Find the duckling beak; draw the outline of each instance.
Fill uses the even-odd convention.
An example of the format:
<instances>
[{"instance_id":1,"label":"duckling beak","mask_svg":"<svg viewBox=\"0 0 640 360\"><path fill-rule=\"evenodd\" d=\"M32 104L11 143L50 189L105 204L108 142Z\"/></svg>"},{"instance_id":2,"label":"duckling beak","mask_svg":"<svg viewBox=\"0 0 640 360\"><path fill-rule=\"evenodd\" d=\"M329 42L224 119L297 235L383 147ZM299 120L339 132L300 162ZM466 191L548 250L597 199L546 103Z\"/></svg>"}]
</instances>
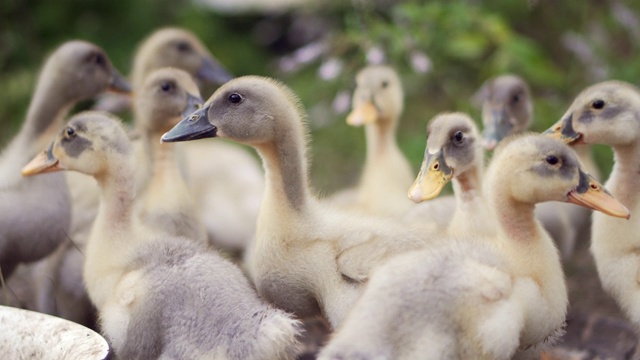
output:
<instances>
[{"instance_id":1,"label":"duckling beak","mask_svg":"<svg viewBox=\"0 0 640 360\"><path fill-rule=\"evenodd\" d=\"M118 93L131 93L132 88L129 82L115 69L113 69L113 73L111 82L109 86L109 90Z\"/></svg>"},{"instance_id":2,"label":"duckling beak","mask_svg":"<svg viewBox=\"0 0 640 360\"><path fill-rule=\"evenodd\" d=\"M195 76L200 79L205 81L221 85L227 82L234 77L219 63L214 59L210 57L204 58L201 66L197 71Z\"/></svg>"},{"instance_id":3,"label":"duckling beak","mask_svg":"<svg viewBox=\"0 0 640 360\"><path fill-rule=\"evenodd\" d=\"M562 119L561 119L544 132L543 131L543 135L560 140L568 144L576 144L583 143L581 134L577 133L573 128L572 123L572 113L570 115Z\"/></svg>"},{"instance_id":4,"label":"duckling beak","mask_svg":"<svg viewBox=\"0 0 640 360\"><path fill-rule=\"evenodd\" d=\"M170 130L161 137L161 142L170 142L187 141L210 137L215 137L218 129L210 123L208 119L208 114L209 106L204 106L190 115L182 120Z\"/></svg>"},{"instance_id":5,"label":"duckling beak","mask_svg":"<svg viewBox=\"0 0 640 360\"><path fill-rule=\"evenodd\" d=\"M350 113L347 117L346 121L348 125L354 126L358 126L375 123L378 116L378 111L374 104L369 101L367 101L357 105Z\"/></svg>"},{"instance_id":6,"label":"duckling beak","mask_svg":"<svg viewBox=\"0 0 640 360\"><path fill-rule=\"evenodd\" d=\"M580 181L578 187L567 194L567 202L579 205L591 209L600 211L611 216L629 219L631 214L628 209L611 195L596 179L580 170Z\"/></svg>"},{"instance_id":7,"label":"duckling beak","mask_svg":"<svg viewBox=\"0 0 640 360\"><path fill-rule=\"evenodd\" d=\"M435 198L442 190L446 184L450 181L453 176L453 169L448 166L444 158L442 149L433 154L427 149L425 153L425 158L422 164L419 174L408 192L408 198L417 203Z\"/></svg>"},{"instance_id":8,"label":"duckling beak","mask_svg":"<svg viewBox=\"0 0 640 360\"><path fill-rule=\"evenodd\" d=\"M194 113L200 109L204 103L203 99L199 96L193 95L189 93L187 93L187 103L185 108L181 114L182 117L185 118L189 117L192 113Z\"/></svg>"},{"instance_id":9,"label":"duckling beak","mask_svg":"<svg viewBox=\"0 0 640 360\"><path fill-rule=\"evenodd\" d=\"M505 108L502 107L497 109L492 109L486 112L485 117L489 119L487 124L483 131L484 145L487 150L492 151L502 139L507 136L513 127L513 124L509 121L509 116Z\"/></svg>"},{"instance_id":10,"label":"duckling beak","mask_svg":"<svg viewBox=\"0 0 640 360\"><path fill-rule=\"evenodd\" d=\"M48 149L41 152L32 159L21 171L23 176L28 176L50 172L53 172L63 170L59 165L59 161L53 156L52 152L53 146L53 142Z\"/></svg>"}]
</instances>

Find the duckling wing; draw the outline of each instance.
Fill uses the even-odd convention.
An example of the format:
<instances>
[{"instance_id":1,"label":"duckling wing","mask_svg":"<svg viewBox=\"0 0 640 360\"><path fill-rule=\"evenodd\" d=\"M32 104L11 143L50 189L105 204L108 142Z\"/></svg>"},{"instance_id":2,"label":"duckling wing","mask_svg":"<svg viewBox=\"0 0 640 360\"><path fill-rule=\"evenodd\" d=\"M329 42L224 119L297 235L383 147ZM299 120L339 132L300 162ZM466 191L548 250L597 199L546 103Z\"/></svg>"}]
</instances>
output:
<instances>
[{"instance_id":1,"label":"duckling wing","mask_svg":"<svg viewBox=\"0 0 640 360\"><path fill-rule=\"evenodd\" d=\"M338 253L336 258L338 269L342 275L359 282L363 282L367 280L371 271L395 256L407 252L424 248L427 242L426 239L416 232L409 231L397 226L379 231L374 230L357 232L358 233L345 235L341 242L342 246Z\"/></svg>"}]
</instances>

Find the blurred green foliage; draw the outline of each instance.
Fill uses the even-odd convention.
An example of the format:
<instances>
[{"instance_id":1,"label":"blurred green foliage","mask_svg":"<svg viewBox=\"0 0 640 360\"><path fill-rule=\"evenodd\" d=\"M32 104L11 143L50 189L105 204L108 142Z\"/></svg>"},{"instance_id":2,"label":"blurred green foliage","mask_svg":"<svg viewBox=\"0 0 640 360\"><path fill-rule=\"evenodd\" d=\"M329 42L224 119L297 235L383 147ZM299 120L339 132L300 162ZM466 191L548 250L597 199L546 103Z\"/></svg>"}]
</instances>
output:
<instances>
[{"instance_id":1,"label":"blurred green foliage","mask_svg":"<svg viewBox=\"0 0 640 360\"><path fill-rule=\"evenodd\" d=\"M560 117L576 94L585 86L604 79L615 78L636 84L640 78L640 31L638 23L640 5L637 1L605 0L577 2L559 2L496 0L393 1L389 0L320 1L307 8L274 13L222 14L184 0L98 0L1 0L0 5L0 85L0 144L5 143L17 129L24 116L38 69L47 53L63 41L74 38L86 39L102 46L122 73L128 73L134 48L147 35L160 26L182 26L195 32L228 69L236 75L257 74L280 78L296 91L309 111L312 128L312 173L317 189L326 193L355 182L364 158L365 143L362 129L349 128L344 122L345 113L336 113L333 104L337 95L352 88L354 73L367 63L367 54L374 48L383 53L387 62L399 70L405 86L405 112L398 136L400 145L417 169L424 151L426 122L438 112L456 110L467 111L479 122L479 110L472 105L471 96L487 78L507 72L519 74L530 82L535 99L534 130L543 130ZM301 47L314 42L321 44L323 50L319 55L287 71L283 71L282 60ZM339 62L338 76L323 79L318 72L331 59ZM596 156L606 174L612 161L610 149L598 147ZM418 71L416 59L428 65L429 71ZM204 90L205 96L216 89Z\"/></svg>"}]
</instances>

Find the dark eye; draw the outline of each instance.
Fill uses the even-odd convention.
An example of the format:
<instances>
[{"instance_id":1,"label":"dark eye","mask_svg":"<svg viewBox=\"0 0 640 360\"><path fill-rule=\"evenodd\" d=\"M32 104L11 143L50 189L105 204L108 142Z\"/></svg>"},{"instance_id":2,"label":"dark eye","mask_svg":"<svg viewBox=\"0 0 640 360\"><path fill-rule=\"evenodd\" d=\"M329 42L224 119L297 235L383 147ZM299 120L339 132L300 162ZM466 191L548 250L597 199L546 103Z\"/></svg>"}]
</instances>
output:
<instances>
[{"instance_id":1,"label":"dark eye","mask_svg":"<svg viewBox=\"0 0 640 360\"><path fill-rule=\"evenodd\" d=\"M71 138L74 137L76 133L74 129L70 127L67 127L65 131L65 134L67 138Z\"/></svg>"},{"instance_id":2,"label":"dark eye","mask_svg":"<svg viewBox=\"0 0 640 360\"><path fill-rule=\"evenodd\" d=\"M605 102L602 100L599 99L594 101L593 100L592 107L595 109L601 109L605 106Z\"/></svg>"},{"instance_id":3,"label":"dark eye","mask_svg":"<svg viewBox=\"0 0 640 360\"><path fill-rule=\"evenodd\" d=\"M243 99L241 95L237 93L233 93L229 95L228 100L232 103L236 104L241 102Z\"/></svg>"},{"instance_id":4,"label":"dark eye","mask_svg":"<svg viewBox=\"0 0 640 360\"><path fill-rule=\"evenodd\" d=\"M556 165L559 161L558 157L557 157L553 155L550 155L545 158L546 162L551 165Z\"/></svg>"},{"instance_id":5,"label":"dark eye","mask_svg":"<svg viewBox=\"0 0 640 360\"><path fill-rule=\"evenodd\" d=\"M173 88L173 84L169 82L164 82L162 83L161 83L160 87L163 92L168 92L172 90Z\"/></svg>"},{"instance_id":6,"label":"dark eye","mask_svg":"<svg viewBox=\"0 0 640 360\"><path fill-rule=\"evenodd\" d=\"M514 96L513 94L512 101L514 103L516 103L520 101L520 94L515 94Z\"/></svg>"},{"instance_id":7,"label":"dark eye","mask_svg":"<svg viewBox=\"0 0 640 360\"><path fill-rule=\"evenodd\" d=\"M383 81L381 84L381 86L383 89L388 87L389 84L388 81Z\"/></svg>"},{"instance_id":8,"label":"dark eye","mask_svg":"<svg viewBox=\"0 0 640 360\"><path fill-rule=\"evenodd\" d=\"M454 144L459 145L461 145L463 140L464 140L464 135L462 131L458 131L453 135Z\"/></svg>"},{"instance_id":9,"label":"dark eye","mask_svg":"<svg viewBox=\"0 0 640 360\"><path fill-rule=\"evenodd\" d=\"M187 52L191 50L191 46L186 42L182 41L176 44L177 49L181 52Z\"/></svg>"},{"instance_id":10,"label":"dark eye","mask_svg":"<svg viewBox=\"0 0 640 360\"><path fill-rule=\"evenodd\" d=\"M93 56L93 61L94 63L102 66L106 64L106 58L104 54L98 53Z\"/></svg>"}]
</instances>

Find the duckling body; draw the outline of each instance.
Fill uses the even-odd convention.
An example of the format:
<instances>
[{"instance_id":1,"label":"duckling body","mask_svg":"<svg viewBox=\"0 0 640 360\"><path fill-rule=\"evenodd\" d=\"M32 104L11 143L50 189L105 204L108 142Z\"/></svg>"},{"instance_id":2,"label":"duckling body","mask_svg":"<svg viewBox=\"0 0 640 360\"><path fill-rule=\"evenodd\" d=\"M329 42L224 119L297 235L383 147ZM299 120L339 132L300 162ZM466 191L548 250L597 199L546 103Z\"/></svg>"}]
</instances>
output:
<instances>
[{"instance_id":1,"label":"duckling body","mask_svg":"<svg viewBox=\"0 0 640 360\"><path fill-rule=\"evenodd\" d=\"M371 246L380 257L394 251L393 247L402 244L404 250L424 246L424 239L397 226L395 222L340 211L320 202L312 195L307 178L305 115L295 95L286 87L270 79L251 76L231 80L215 92L202 109L188 117L162 137L163 141L179 141L218 136L251 145L256 148L263 161L266 174L266 186L258 219L255 246L251 262L254 282L261 296L280 307L304 317L323 313L333 327L338 326L361 292L363 276L352 276L341 267L352 265L335 260L347 249ZM361 260L366 252L355 251L353 259Z\"/></svg>"},{"instance_id":2,"label":"duckling body","mask_svg":"<svg viewBox=\"0 0 640 360\"><path fill-rule=\"evenodd\" d=\"M567 293L558 253L551 239L534 216L534 206L536 202L554 199L567 201L582 197L589 184L598 184L581 171L575 154L559 142L539 136L524 136L500 146L485 176L485 193L491 213L496 218L496 236L453 237L423 250L400 255L374 270L367 287L342 327L321 353L319 359L365 358L388 359L467 359L509 359L515 357L534 356L540 349L556 340L561 335L567 307ZM621 211L617 216L626 216L618 202L612 206ZM601 207L603 202L593 202L590 206ZM609 197L605 196L605 207L610 206Z\"/></svg>"},{"instance_id":3,"label":"duckling body","mask_svg":"<svg viewBox=\"0 0 640 360\"><path fill-rule=\"evenodd\" d=\"M568 143L604 144L613 147L615 164L606 184L612 195L621 201L631 212L640 211L640 183L638 177L640 158L640 124L637 113L640 106L640 93L635 86L621 81L606 81L589 87L579 94L560 121L548 131L558 133ZM640 330L640 258L637 251L640 245L640 238L638 234L640 223L637 216L632 216L629 220L608 218L594 212L591 226L592 240L591 249L603 288L613 297L636 328Z\"/></svg>"},{"instance_id":4,"label":"duckling body","mask_svg":"<svg viewBox=\"0 0 640 360\"><path fill-rule=\"evenodd\" d=\"M368 214L387 216L397 216L406 212L412 205L405 199L406 188L410 185L412 178L412 171L408 161L398 146L396 140L396 133L403 107L403 94L402 85L398 76L390 66L372 65L361 70L356 77L356 89L353 96L353 109L347 118L347 123L353 126L365 126L367 145L367 152L365 164L358 186L355 190L345 190L353 193L348 196L343 192L338 193L333 201L336 205ZM379 196L383 191L386 196Z\"/></svg>"},{"instance_id":5,"label":"duckling body","mask_svg":"<svg viewBox=\"0 0 640 360\"><path fill-rule=\"evenodd\" d=\"M102 50L93 44L81 41L71 41L62 45L49 57L42 70L24 123L20 131L0 156L0 239L0 267L5 277L9 276L18 263L35 261L48 255L67 239L71 219L69 194L64 176L60 174L48 174L38 178L23 179L19 173L19 169L42 148L47 140L62 124L62 119L72 106L81 100L91 98L111 86L125 89L124 84Z\"/></svg>"},{"instance_id":6,"label":"duckling body","mask_svg":"<svg viewBox=\"0 0 640 360\"><path fill-rule=\"evenodd\" d=\"M203 244L185 238L162 235L150 230L134 216L135 181L135 158L132 146L120 124L108 116L97 113L82 113L72 118L67 126L54 142L51 153L57 160L57 168L81 171L95 177L101 189L99 211L87 246L84 279L89 296L99 311L101 328L117 354L125 358L196 358L200 357L233 359L292 358L296 348L299 323L284 312L273 308L261 301L237 267L215 253L207 251ZM40 172L36 159L22 171L27 174Z\"/></svg>"}]
</instances>

